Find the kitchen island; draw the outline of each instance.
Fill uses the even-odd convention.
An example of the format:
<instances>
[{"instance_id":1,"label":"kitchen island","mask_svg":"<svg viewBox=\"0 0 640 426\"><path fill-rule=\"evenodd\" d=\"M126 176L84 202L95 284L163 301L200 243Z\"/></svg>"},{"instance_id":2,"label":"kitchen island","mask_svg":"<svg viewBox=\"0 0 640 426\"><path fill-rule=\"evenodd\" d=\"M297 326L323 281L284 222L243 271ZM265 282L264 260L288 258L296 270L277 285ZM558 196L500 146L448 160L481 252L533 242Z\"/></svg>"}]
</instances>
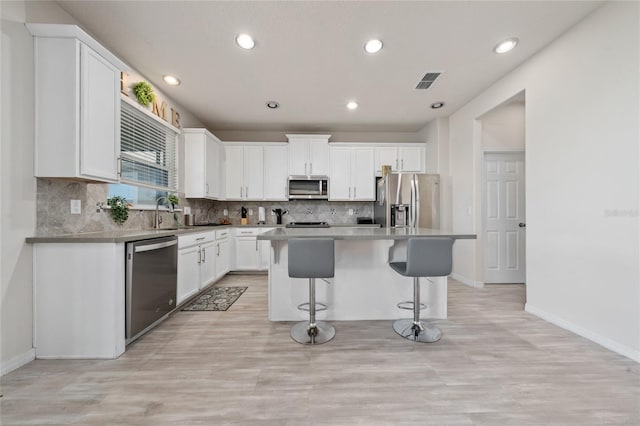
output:
<instances>
[{"instance_id":1,"label":"kitchen island","mask_svg":"<svg viewBox=\"0 0 640 426\"><path fill-rule=\"evenodd\" d=\"M476 239L474 234L454 233L437 229L331 227L327 228L279 228L259 235L257 239L271 241L271 260L269 268L268 291L269 317L270 321L295 321L307 319L307 311L299 311L296 306L309 300L307 279L288 278L288 240L296 238L331 238L335 240L335 276L326 284L321 280L317 280L316 292L318 301L327 304L327 310L318 312L316 318L330 320L387 320L410 316L409 312L396 307L397 303L413 299L412 280L396 273L388 265L388 261L402 261L406 252L406 241L413 237L450 237L455 240ZM447 318L447 277L431 278L432 284L421 286L422 301L428 305L423 312L422 318ZM426 283L426 278L420 278L421 284Z\"/></svg>"}]
</instances>

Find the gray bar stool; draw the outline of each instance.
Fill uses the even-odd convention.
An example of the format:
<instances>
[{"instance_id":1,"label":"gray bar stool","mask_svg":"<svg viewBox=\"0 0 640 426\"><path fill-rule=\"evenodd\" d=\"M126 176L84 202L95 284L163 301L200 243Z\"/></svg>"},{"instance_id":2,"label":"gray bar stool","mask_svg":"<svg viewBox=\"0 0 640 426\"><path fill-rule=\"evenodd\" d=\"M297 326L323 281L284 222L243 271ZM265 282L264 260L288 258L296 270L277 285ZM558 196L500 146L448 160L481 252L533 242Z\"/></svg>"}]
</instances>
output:
<instances>
[{"instance_id":1,"label":"gray bar stool","mask_svg":"<svg viewBox=\"0 0 640 426\"><path fill-rule=\"evenodd\" d=\"M291 338L300 344L320 344L330 341L335 335L335 328L330 324L323 321L316 321L315 278L329 278L334 277L335 266L334 239L291 239L288 243L288 276L294 278L309 278L309 302L301 304L298 308L308 305L309 315L309 322L303 321L294 325L291 330ZM318 303L322 310L326 309L326 305Z\"/></svg>"},{"instance_id":2,"label":"gray bar stool","mask_svg":"<svg viewBox=\"0 0 640 426\"><path fill-rule=\"evenodd\" d=\"M431 237L427 238L412 238L407 241L407 262L389 262L390 267L403 276L413 277L414 295L414 301L398 303L399 308L413 310L413 319L400 319L395 321L393 325L394 331L406 339L427 343L438 341L442 335L441 330L426 321L420 321L420 313L421 307L426 307L420 303L420 292L419 277L437 277L448 276L452 270L452 251L453 239L441 237Z\"/></svg>"}]
</instances>

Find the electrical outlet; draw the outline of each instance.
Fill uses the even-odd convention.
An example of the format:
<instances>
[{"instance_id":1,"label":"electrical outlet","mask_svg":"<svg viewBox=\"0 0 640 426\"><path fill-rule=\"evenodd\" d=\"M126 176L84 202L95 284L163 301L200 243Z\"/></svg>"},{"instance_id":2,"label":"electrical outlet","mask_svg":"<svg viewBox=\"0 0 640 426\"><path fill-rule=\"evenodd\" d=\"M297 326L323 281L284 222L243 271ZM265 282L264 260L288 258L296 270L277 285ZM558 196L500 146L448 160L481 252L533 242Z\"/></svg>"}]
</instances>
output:
<instances>
[{"instance_id":1,"label":"electrical outlet","mask_svg":"<svg viewBox=\"0 0 640 426\"><path fill-rule=\"evenodd\" d=\"M357 215L359 214L359 209L354 209L354 214Z\"/></svg>"},{"instance_id":2,"label":"electrical outlet","mask_svg":"<svg viewBox=\"0 0 640 426\"><path fill-rule=\"evenodd\" d=\"M249 209L248 212L249 216L253 216L253 209Z\"/></svg>"},{"instance_id":3,"label":"electrical outlet","mask_svg":"<svg viewBox=\"0 0 640 426\"><path fill-rule=\"evenodd\" d=\"M348 211L348 215L351 215L349 216L353 215L354 211L352 208L349 208Z\"/></svg>"},{"instance_id":4,"label":"electrical outlet","mask_svg":"<svg viewBox=\"0 0 640 426\"><path fill-rule=\"evenodd\" d=\"M70 213L73 214L81 214L81 200L70 200Z\"/></svg>"},{"instance_id":5,"label":"electrical outlet","mask_svg":"<svg viewBox=\"0 0 640 426\"><path fill-rule=\"evenodd\" d=\"M226 209L223 209L223 216L228 216L228 209L224 208Z\"/></svg>"},{"instance_id":6,"label":"electrical outlet","mask_svg":"<svg viewBox=\"0 0 640 426\"><path fill-rule=\"evenodd\" d=\"M333 215L337 214L336 213L336 209L335 208L331 208L330 210L330 214Z\"/></svg>"}]
</instances>

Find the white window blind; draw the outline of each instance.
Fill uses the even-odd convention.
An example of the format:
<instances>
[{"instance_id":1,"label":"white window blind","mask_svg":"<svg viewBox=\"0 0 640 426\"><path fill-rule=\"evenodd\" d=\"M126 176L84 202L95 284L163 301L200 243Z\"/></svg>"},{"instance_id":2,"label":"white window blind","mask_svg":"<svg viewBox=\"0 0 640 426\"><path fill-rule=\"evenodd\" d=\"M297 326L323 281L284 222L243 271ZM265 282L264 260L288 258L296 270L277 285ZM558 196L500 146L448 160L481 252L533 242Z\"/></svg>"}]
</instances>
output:
<instances>
[{"instance_id":1,"label":"white window blind","mask_svg":"<svg viewBox=\"0 0 640 426\"><path fill-rule=\"evenodd\" d=\"M176 139L177 133L173 129L150 116L146 113L123 99L121 105L121 182L156 189L173 191L177 190L177 154Z\"/></svg>"}]
</instances>

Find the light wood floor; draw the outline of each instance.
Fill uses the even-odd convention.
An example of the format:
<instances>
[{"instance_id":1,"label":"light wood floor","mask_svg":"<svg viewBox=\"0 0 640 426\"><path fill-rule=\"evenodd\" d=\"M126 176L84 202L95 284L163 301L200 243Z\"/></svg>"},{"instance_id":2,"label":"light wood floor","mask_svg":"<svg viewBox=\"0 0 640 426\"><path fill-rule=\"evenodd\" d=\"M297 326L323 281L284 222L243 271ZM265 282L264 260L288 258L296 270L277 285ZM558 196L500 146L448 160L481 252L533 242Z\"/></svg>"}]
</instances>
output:
<instances>
[{"instance_id":1,"label":"light wood floor","mask_svg":"<svg viewBox=\"0 0 640 426\"><path fill-rule=\"evenodd\" d=\"M640 424L640 365L523 312L524 286L494 286L476 290L450 280L449 319L437 321L445 336L435 344L418 344L401 339L391 329L391 321L336 322L337 336L330 343L310 348L294 343L289 336L290 323L270 323L266 318L266 276L229 276L216 285L248 285L248 290L227 312L179 312L133 345L118 360L100 361L39 360L2 377L1 425L71 424L92 425L559 425Z\"/></svg>"}]
</instances>

